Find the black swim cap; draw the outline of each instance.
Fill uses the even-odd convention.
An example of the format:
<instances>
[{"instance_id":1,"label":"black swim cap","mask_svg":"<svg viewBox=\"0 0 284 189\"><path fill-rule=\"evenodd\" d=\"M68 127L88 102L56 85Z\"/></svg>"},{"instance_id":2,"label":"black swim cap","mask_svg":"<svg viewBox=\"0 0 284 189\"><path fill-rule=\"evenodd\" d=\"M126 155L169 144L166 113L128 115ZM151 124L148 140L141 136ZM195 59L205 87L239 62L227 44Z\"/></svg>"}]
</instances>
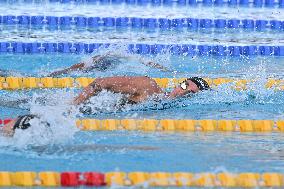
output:
<instances>
[{"instance_id":1,"label":"black swim cap","mask_svg":"<svg viewBox=\"0 0 284 189\"><path fill-rule=\"evenodd\" d=\"M30 127L31 127L30 121L35 118L40 118L37 116L32 114L28 114L28 115L19 116L17 119L17 120L13 127L13 130L17 129L21 129L24 130ZM40 123L44 125L46 127L50 127L50 124L46 121L40 121Z\"/></svg>"},{"instance_id":2,"label":"black swim cap","mask_svg":"<svg viewBox=\"0 0 284 189\"><path fill-rule=\"evenodd\" d=\"M30 127L31 126L30 121L31 120L36 117L34 116L36 115L28 114L30 115L26 115L20 116L18 117L16 122L13 127L13 130L17 129L21 129L24 130Z\"/></svg>"},{"instance_id":3,"label":"black swim cap","mask_svg":"<svg viewBox=\"0 0 284 189\"><path fill-rule=\"evenodd\" d=\"M186 79L189 80L196 84L200 91L201 90L206 90L210 89L209 84L202 78L196 77L193 77Z\"/></svg>"}]
</instances>

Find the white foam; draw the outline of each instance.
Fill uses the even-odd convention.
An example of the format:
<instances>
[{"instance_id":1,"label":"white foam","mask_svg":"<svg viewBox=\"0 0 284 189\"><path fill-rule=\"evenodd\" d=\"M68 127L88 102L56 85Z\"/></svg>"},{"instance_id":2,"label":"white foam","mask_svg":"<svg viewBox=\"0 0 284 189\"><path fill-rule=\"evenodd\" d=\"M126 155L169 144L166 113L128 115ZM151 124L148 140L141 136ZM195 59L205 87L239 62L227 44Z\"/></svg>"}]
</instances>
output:
<instances>
[{"instance_id":1,"label":"white foam","mask_svg":"<svg viewBox=\"0 0 284 189\"><path fill-rule=\"evenodd\" d=\"M73 138L74 134L79 130L75 125L76 117L77 112L72 109L70 102L73 97L72 92L68 91L50 91L44 93L40 95L36 93L33 95L33 99L30 103L30 113L39 117L35 118L30 121L31 127L26 130L16 130L14 137L13 144L15 147L24 148L30 146L39 146L57 144L63 143ZM49 105L42 105L36 100L40 97L44 97L42 95L49 97L45 100L49 101Z\"/></svg>"},{"instance_id":2,"label":"white foam","mask_svg":"<svg viewBox=\"0 0 284 189\"><path fill-rule=\"evenodd\" d=\"M127 107L127 105L123 107L121 105L120 107L122 100L126 97L122 94L118 93L114 93L104 90L89 99L89 103L87 104L87 108L90 108L91 112L89 113L94 114L104 112L104 113L109 112L110 112L114 113L123 109L124 111ZM84 105L80 106L86 108L86 106Z\"/></svg>"}]
</instances>

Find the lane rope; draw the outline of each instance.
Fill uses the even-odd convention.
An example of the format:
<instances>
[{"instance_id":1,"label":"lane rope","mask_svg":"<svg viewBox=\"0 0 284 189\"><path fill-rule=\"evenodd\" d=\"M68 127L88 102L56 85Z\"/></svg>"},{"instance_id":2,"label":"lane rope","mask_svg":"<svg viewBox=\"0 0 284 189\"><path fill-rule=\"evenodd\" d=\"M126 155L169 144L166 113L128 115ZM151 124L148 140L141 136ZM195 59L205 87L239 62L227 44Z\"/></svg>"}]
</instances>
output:
<instances>
[{"instance_id":1,"label":"lane rope","mask_svg":"<svg viewBox=\"0 0 284 189\"><path fill-rule=\"evenodd\" d=\"M113 27L124 28L128 27L136 29L143 28L152 30L154 29L167 30L171 30L191 29L195 30L199 28L204 29L216 28L217 29L243 29L251 31L262 31L268 29L275 31L282 32L284 28L284 22L280 20L266 20L242 19L244 20L236 19L230 19L190 18L175 18L171 19L165 18L150 18L128 17L103 17L65 16L58 17L56 16L45 16L39 15L35 16L23 15L18 16L12 15L4 15L0 17L0 22L3 25L19 25L31 28L32 27L35 29L45 27L52 29L52 30L61 28L62 29L70 29L76 27L81 28L92 29L100 27ZM218 1L223 1L221 0L215 0Z\"/></svg>"},{"instance_id":2,"label":"lane rope","mask_svg":"<svg viewBox=\"0 0 284 189\"><path fill-rule=\"evenodd\" d=\"M235 173L222 172L218 173L205 172L205 173L175 172L108 172L104 173L96 172L41 172L30 172L25 171L21 172L0 172L0 187L11 187L16 186L21 187L42 186L46 187L65 186L73 187L88 186L145 186L159 187L176 186L199 187L279 187L284 186L284 175L281 173L270 172L258 173L251 172Z\"/></svg>"},{"instance_id":3,"label":"lane rope","mask_svg":"<svg viewBox=\"0 0 284 189\"><path fill-rule=\"evenodd\" d=\"M120 131L124 130L131 131L160 132L219 132L217 131L224 132L284 132L284 120L213 120L205 119L201 120L181 119L183 120L165 119L160 120L152 119L106 119L102 120L96 119L78 119L76 122L76 126L80 129L84 131ZM0 121L0 126L3 126L13 119L5 119Z\"/></svg>"},{"instance_id":4,"label":"lane rope","mask_svg":"<svg viewBox=\"0 0 284 189\"><path fill-rule=\"evenodd\" d=\"M95 80L95 78L83 77L76 78L68 77L57 78L45 77L40 78L36 77L0 77L0 90L15 90L19 89L52 88L64 88L81 87L85 87ZM236 79L226 78L217 78L213 79L209 78L204 78L212 88L224 84L232 84L232 87L237 90L246 90L248 84L252 84L259 81L255 80ZM156 82L161 88L172 88L174 87L186 79L187 78L153 78ZM284 79L275 79L269 78L265 83L265 88L271 88L277 90L284 90Z\"/></svg>"},{"instance_id":5,"label":"lane rope","mask_svg":"<svg viewBox=\"0 0 284 189\"><path fill-rule=\"evenodd\" d=\"M120 119L122 120L114 119L107 119L103 120L95 119L84 119L80 120L76 120L76 126L82 130L89 131L103 131L126 130L136 130L150 132L160 131L179 132L192 132L199 131L204 132L217 131L234 132L232 131L243 132L284 132L284 120L220 120L206 120L208 119L200 120L189 120L185 119L181 120L165 119L161 120L149 119L134 120L136 119Z\"/></svg>"},{"instance_id":6,"label":"lane rope","mask_svg":"<svg viewBox=\"0 0 284 189\"><path fill-rule=\"evenodd\" d=\"M193 56L197 55L198 56L284 56L284 46L251 45L241 46L235 45L231 46L221 45L205 45L183 44L127 44L128 52L138 54L150 54L155 55L163 53L168 52L172 55ZM118 44L114 43L84 43L62 42L58 43L48 42L35 42L31 43L17 42L0 42L0 53L18 53L23 54L27 53L31 54L44 53L75 53L79 54L86 53L92 53L98 51L102 48L108 48L110 45L115 46L121 46L121 43Z\"/></svg>"}]
</instances>

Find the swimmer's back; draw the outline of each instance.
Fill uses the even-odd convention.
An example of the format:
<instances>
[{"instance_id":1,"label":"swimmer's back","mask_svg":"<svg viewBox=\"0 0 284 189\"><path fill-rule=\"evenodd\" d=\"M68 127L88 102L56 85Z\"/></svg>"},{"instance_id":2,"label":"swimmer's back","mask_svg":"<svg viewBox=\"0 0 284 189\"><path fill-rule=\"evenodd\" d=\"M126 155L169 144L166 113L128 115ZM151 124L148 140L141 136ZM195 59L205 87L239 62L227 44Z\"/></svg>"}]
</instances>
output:
<instances>
[{"instance_id":1,"label":"swimmer's back","mask_svg":"<svg viewBox=\"0 0 284 189\"><path fill-rule=\"evenodd\" d=\"M162 89L160 88L156 82L156 81L151 78L144 76L136 77L138 76L114 76L116 77L98 78L97 77L96 82L100 83L106 87L104 88L111 88L112 91L118 91L116 92L125 91L129 91L132 93L147 93L151 95L155 93L163 93Z\"/></svg>"}]
</instances>

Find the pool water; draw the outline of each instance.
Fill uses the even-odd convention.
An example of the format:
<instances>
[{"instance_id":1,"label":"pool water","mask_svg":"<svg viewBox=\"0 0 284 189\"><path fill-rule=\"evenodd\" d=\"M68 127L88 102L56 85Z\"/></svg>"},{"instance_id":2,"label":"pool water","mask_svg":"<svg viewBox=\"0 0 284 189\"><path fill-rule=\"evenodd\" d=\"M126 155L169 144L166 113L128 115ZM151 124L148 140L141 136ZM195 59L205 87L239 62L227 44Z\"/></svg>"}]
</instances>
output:
<instances>
[{"instance_id":1,"label":"pool water","mask_svg":"<svg viewBox=\"0 0 284 189\"><path fill-rule=\"evenodd\" d=\"M282 133L246 133L154 133L132 132L88 132L84 131L70 132L70 136L61 136L62 129L66 132L72 129L73 125L67 127L66 123L60 126L55 123L53 130L58 134L42 138L41 132L32 134L18 133L20 139L1 139L2 143L1 152L2 160L0 164L1 169L9 171L30 170L34 171L47 170L63 171L70 170L91 171L89 170L110 171L116 170L129 171L184 171L199 172L210 171L214 172L223 171L237 172L252 171L258 172L271 171L283 172ZM162 73L152 68L148 68L137 61L123 61L116 69L103 72L97 71L91 74L73 73L75 77L85 76L92 77L100 77L116 75L148 75L152 77L182 77L198 75L215 78L221 77L246 78L258 78L261 83L251 87L245 91L238 91L231 89L230 84L221 86L210 91L195 95L190 98L177 101L163 102L155 106L151 102L133 106L120 110L113 110L113 100L121 97L110 93L104 93L94 98L92 107L98 109L93 115L78 114L79 117L104 119L105 118L114 118L119 119L126 118L183 119L282 119L284 108L283 104L284 98L283 92L264 88L264 82L268 77L283 78L283 67L282 58L271 58L257 57L249 59L216 57L177 57L164 55L161 62L180 72L176 73ZM1 68L18 71L24 74L39 77L44 75L47 68L51 71L71 65L87 57L89 55L30 55L4 54L0 57ZM55 90L7 91L1 91L2 95L9 99L29 98L35 95L40 97L49 96L55 104L53 108L31 104L33 111L45 112L50 119L54 119L54 111L58 111L56 105L60 106L62 99L58 98L58 94L69 98L79 89L53 89ZM1 107L1 118L9 118L28 113L30 110ZM129 68L126 72L125 65ZM24 106L29 109L29 105Z\"/></svg>"},{"instance_id":2,"label":"pool water","mask_svg":"<svg viewBox=\"0 0 284 189\"><path fill-rule=\"evenodd\" d=\"M174 171L205 172L209 171L214 172L226 171L233 172L261 172L268 171L283 172L283 145L281 133L257 134L221 133L191 133L185 134L179 133L175 134L163 133L115 132L78 132L71 141L59 144L43 146L32 146L21 149L9 145L1 147L1 153L0 157L3 159L0 164L2 170L13 171L18 171L22 170L33 171L51 170L58 171L102 171L102 172L119 170L122 171L166 171L170 172Z\"/></svg>"},{"instance_id":3,"label":"pool water","mask_svg":"<svg viewBox=\"0 0 284 189\"><path fill-rule=\"evenodd\" d=\"M119 119L125 118L138 119L266 119L276 120L284 118L284 91L264 88L268 78L283 79L284 73L284 58L269 56L193 56L185 55L175 56L166 52L155 56L128 54L126 46L129 43L195 44L234 45L283 45L283 31L246 31L242 29L228 29L224 30L212 29L205 30L159 31L136 30L129 28L123 30L102 27L95 30L74 28L50 30L46 28L25 28L21 26L0 24L0 42L60 42L113 43L120 44L89 54L69 54L60 53L32 54L0 53L0 69L10 70L12 74L19 76L43 77L52 71L70 66L83 60L89 59L92 55L113 52L132 58L123 60L113 69L88 73L72 73L65 76L80 77L102 77L126 75L175 78L197 76L213 78L228 78L257 79L255 83L249 85L247 90L239 91L232 89L233 83L224 84L210 90L184 98L169 101L153 102L149 101L138 105L130 105L123 108L114 108L122 95L104 91L91 99L90 107L95 111L90 115L81 113L76 109L67 117L71 101L81 89L63 89L0 91L1 100L29 99L29 103L16 107L0 106L0 119L6 119L29 113L38 113L51 122L51 129L47 131L40 126L31 128L30 132L17 131L14 138L0 137L0 170L5 171L99 171L103 172L117 170L126 171L161 171L218 172L222 171L237 172L284 172L284 145L282 133L232 133L214 132L172 133L158 132L152 133L123 131L99 132L78 131L74 125L76 118ZM14 15L97 16L130 17L181 18L185 17L206 18L273 19L284 20L283 9L263 8L202 7L148 7L121 5L105 5L41 3L33 3L26 6L20 3L3 3L0 7L0 12ZM154 61L175 71L176 72L164 72L140 64L141 59ZM46 103L38 103L36 99L48 99Z\"/></svg>"}]
</instances>

